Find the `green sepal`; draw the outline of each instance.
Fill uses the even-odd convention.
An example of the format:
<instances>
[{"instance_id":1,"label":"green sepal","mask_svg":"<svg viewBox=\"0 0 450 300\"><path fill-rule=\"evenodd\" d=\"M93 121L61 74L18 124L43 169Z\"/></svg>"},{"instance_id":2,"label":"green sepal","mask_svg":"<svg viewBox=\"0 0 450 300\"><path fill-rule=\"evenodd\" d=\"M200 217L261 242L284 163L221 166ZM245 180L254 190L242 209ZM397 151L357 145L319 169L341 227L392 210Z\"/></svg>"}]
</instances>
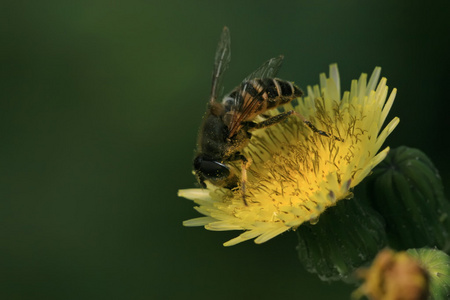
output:
<instances>
[{"instance_id":1,"label":"green sepal","mask_svg":"<svg viewBox=\"0 0 450 300\"><path fill-rule=\"evenodd\" d=\"M321 280L328 281L342 280L347 282L351 282L355 279L352 276L355 270L373 259L379 250L386 246L386 239L383 220L379 215L368 206L357 199L340 200L336 206L328 208L320 217L319 221L314 224L303 224L297 229L298 241L297 251L301 262L309 272L317 274Z\"/></svg>"}]
</instances>

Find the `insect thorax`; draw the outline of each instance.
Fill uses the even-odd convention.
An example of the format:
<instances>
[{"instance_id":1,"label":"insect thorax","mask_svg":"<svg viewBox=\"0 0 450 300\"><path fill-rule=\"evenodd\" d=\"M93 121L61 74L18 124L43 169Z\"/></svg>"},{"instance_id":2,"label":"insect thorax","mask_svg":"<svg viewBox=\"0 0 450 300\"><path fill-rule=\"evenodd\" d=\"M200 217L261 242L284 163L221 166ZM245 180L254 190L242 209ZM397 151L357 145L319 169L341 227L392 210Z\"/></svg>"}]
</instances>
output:
<instances>
[{"instance_id":1,"label":"insect thorax","mask_svg":"<svg viewBox=\"0 0 450 300\"><path fill-rule=\"evenodd\" d=\"M221 116L214 115L209 113L204 119L201 132L199 134L199 151L211 158L221 160L226 152L226 140L228 136L228 127L224 123Z\"/></svg>"},{"instance_id":2,"label":"insect thorax","mask_svg":"<svg viewBox=\"0 0 450 300\"><path fill-rule=\"evenodd\" d=\"M210 158L220 161L225 160L236 152L242 150L248 143L251 135L243 129L239 130L234 136L230 137L228 127L223 121L224 116L218 116L209 114L205 117L202 129L199 135L199 151Z\"/></svg>"}]
</instances>

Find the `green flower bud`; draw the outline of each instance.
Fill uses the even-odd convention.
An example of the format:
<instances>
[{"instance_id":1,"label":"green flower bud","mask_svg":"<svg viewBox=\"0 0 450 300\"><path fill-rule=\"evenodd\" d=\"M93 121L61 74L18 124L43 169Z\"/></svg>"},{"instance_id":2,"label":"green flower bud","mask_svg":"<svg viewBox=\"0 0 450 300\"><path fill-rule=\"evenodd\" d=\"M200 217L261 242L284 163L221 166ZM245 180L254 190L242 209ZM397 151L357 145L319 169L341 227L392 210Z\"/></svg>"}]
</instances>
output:
<instances>
[{"instance_id":1,"label":"green flower bud","mask_svg":"<svg viewBox=\"0 0 450 300\"><path fill-rule=\"evenodd\" d=\"M443 252L435 249L427 249L424 248L420 249L410 249L405 251L410 255L419 261L422 267L427 271L429 278L429 290L432 300L449 299L450 297L450 257Z\"/></svg>"},{"instance_id":2,"label":"green flower bud","mask_svg":"<svg viewBox=\"0 0 450 300\"><path fill-rule=\"evenodd\" d=\"M382 162L373 170L373 174L367 178L365 189L367 198L371 206L382 215L386 222L386 230L389 246L398 250L405 250L409 248L436 247L446 252L450 250L450 241L449 237L450 229L450 204L444 195L442 182L437 170L427 156L419 150L405 147L400 147L391 151L383 162Z\"/></svg>"},{"instance_id":3,"label":"green flower bud","mask_svg":"<svg viewBox=\"0 0 450 300\"><path fill-rule=\"evenodd\" d=\"M320 217L319 221L315 224L302 224L297 230L299 242L297 248L300 260L308 271L316 274L324 281L342 280L348 282L353 280L352 275L355 269L372 260L380 249L386 246L386 239L383 220L376 212L362 202L357 199L341 200L337 205L326 210Z\"/></svg>"}]
</instances>

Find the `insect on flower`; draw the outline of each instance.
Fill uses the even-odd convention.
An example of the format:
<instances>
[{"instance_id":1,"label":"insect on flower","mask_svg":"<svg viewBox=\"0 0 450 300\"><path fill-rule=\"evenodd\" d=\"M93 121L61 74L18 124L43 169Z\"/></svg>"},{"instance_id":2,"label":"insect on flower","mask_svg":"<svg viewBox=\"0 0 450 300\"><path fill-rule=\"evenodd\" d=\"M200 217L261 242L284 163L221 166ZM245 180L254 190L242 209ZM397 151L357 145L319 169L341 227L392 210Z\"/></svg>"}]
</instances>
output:
<instances>
[{"instance_id":1,"label":"insect on flower","mask_svg":"<svg viewBox=\"0 0 450 300\"><path fill-rule=\"evenodd\" d=\"M214 185L231 189L239 188L239 180L243 202L247 205L245 194L247 175L247 169L251 162L240 151L248 145L252 135L252 131L265 128L281 122L293 114L301 118L304 123L316 133L329 137L329 134L318 129L301 115L293 110L288 111L269 117L263 115L266 111L274 109L279 106L290 102L294 99L302 96L303 92L291 82L276 78L275 77L283 61L283 56L278 56L267 61L243 80L241 84L224 97L222 102L217 101L223 75L230 61L230 34L227 26L223 30L216 52L212 79L212 86L208 108L199 131L197 155L194 160L194 169L200 185L205 188L207 180ZM241 161L241 173L240 180L228 163ZM261 116L263 120L255 123L256 116Z\"/></svg>"}]
</instances>

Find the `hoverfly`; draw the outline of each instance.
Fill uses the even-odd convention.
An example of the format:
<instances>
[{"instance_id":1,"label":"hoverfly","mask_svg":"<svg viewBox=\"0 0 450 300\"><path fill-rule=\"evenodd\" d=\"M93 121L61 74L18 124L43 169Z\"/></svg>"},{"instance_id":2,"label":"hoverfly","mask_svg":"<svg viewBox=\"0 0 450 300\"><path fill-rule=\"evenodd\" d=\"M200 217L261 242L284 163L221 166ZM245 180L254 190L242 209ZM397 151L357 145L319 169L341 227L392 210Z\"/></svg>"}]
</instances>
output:
<instances>
[{"instance_id":1,"label":"hoverfly","mask_svg":"<svg viewBox=\"0 0 450 300\"><path fill-rule=\"evenodd\" d=\"M208 107L199 132L196 156L193 163L196 176L201 186L206 188L205 179L217 186L233 189L238 187L239 180L230 167L229 162L241 161L241 189L243 201L246 206L245 189L247 172L250 162L240 151L247 146L252 136L252 131L265 128L281 122L294 113L302 118L303 122L315 132L326 136L330 134L319 130L302 116L292 110L280 113L256 124L254 119L268 110L274 109L303 95L302 91L291 82L276 78L275 76L282 64L283 56L279 56L269 60L244 79L242 83L225 96L221 102L217 101L223 75L230 61L230 34L227 26L223 30L216 52L212 79L212 85Z\"/></svg>"}]
</instances>

